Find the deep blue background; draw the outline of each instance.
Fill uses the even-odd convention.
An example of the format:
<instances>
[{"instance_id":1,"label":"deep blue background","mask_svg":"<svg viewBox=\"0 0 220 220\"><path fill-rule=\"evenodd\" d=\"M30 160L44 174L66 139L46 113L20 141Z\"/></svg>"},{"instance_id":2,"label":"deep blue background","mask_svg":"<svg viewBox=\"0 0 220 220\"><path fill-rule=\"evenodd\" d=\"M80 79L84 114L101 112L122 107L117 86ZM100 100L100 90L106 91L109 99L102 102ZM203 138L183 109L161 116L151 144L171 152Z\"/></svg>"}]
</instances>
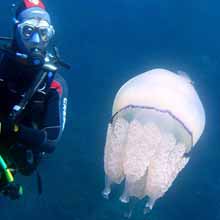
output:
<instances>
[{"instance_id":1,"label":"deep blue background","mask_svg":"<svg viewBox=\"0 0 220 220\"><path fill-rule=\"evenodd\" d=\"M150 215L143 217L141 208L142 202L131 219L158 220L220 220L220 181L219 166L220 156L219 151L220 117L220 58L219 54L220 48L220 5L218 0L183 1L171 0L112 0L108 1L94 0L47 0L46 3L56 29L56 40L63 56L72 66L72 70L68 72L62 71L69 86L69 103L67 125L65 132L55 154L43 162L39 169L43 178L44 193L40 197L37 193L35 177L19 177L20 182L25 185L25 196L19 201L9 201L4 198L0 198L0 218L5 220L20 219L42 220L46 219L61 220L116 220L123 219L123 211L117 197L118 192L113 193L111 200L107 201L100 196L104 185L103 154L107 124L111 116L111 110L113 99L120 86L133 76L156 67L167 68L171 70L181 70L187 72L192 79L203 103L206 111L207 120L205 132L196 147L193 151L191 161L179 176L164 197L158 201ZM10 0L1 4L0 34L8 35L11 30Z\"/></svg>"}]
</instances>

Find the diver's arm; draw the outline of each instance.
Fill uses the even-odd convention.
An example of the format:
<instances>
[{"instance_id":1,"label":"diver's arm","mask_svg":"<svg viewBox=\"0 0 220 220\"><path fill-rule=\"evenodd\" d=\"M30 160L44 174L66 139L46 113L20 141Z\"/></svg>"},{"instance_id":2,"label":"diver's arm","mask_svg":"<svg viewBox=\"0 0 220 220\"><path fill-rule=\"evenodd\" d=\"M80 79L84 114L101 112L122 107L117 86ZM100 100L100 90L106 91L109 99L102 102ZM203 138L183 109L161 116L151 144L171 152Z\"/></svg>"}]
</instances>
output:
<instances>
[{"instance_id":1,"label":"diver's arm","mask_svg":"<svg viewBox=\"0 0 220 220\"><path fill-rule=\"evenodd\" d=\"M61 114L59 106L60 98L58 92L54 89L50 89L48 93L48 96L46 110L44 115L43 122L42 126L38 129L31 128L23 125L19 125L19 131L17 135L18 141L33 149L35 151L39 151L48 153L52 153L54 151L56 143L57 143L62 132L62 128L61 124L60 115Z\"/></svg>"},{"instance_id":2,"label":"diver's arm","mask_svg":"<svg viewBox=\"0 0 220 220\"><path fill-rule=\"evenodd\" d=\"M23 144L28 148L30 148L34 150L35 151L45 151L45 152L47 151L43 149L42 146L46 142L47 136L45 132L38 129L28 127L23 125L19 125L19 132L17 132L16 139L17 137L17 141ZM49 151L48 153L50 153Z\"/></svg>"}]
</instances>

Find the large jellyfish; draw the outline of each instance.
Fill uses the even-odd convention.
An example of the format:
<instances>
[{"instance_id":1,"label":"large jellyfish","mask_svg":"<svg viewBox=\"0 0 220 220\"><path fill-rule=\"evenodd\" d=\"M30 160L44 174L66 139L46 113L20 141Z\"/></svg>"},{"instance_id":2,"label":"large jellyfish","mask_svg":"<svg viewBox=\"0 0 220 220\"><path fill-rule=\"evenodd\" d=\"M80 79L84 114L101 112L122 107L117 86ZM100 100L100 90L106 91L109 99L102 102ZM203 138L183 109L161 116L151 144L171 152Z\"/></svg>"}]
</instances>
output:
<instances>
[{"instance_id":1,"label":"large jellyfish","mask_svg":"<svg viewBox=\"0 0 220 220\"><path fill-rule=\"evenodd\" d=\"M205 113L201 102L189 78L183 75L179 75L164 69L154 69L137 76L128 81L118 92L115 98L113 106L112 119L108 126L104 157L105 183L105 188L103 191L103 197L108 198L111 191L111 185L114 183L119 184L124 182L124 191L119 199L123 202L127 204L132 196L142 200L146 195L149 198L145 207L145 211L151 210L156 200L164 195L181 170L185 167L189 160L189 153L192 147L196 144L204 129L205 125Z\"/></svg>"}]
</instances>

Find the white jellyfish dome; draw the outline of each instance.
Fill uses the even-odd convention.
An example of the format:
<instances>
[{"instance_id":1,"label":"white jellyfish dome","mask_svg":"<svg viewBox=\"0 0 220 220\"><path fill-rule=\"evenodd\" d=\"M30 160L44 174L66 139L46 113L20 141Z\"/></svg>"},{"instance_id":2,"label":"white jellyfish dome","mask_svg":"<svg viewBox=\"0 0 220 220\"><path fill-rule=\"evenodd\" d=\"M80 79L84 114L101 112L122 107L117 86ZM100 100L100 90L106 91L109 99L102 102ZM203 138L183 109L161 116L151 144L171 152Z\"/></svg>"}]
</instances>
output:
<instances>
[{"instance_id":1,"label":"white jellyfish dome","mask_svg":"<svg viewBox=\"0 0 220 220\"><path fill-rule=\"evenodd\" d=\"M172 184L178 174L185 166L189 160L188 153L197 142L203 132L205 125L205 113L200 99L189 78L174 73L164 69L154 69L137 76L133 78L123 85L116 95L113 106L112 119L108 127L105 149L104 162L104 166L106 177L106 185L103 194L105 198L108 198L111 191L111 185L115 183L119 184L125 181L125 188L120 199L123 202L128 203L130 197L135 197L141 199L148 195L149 199L146 205L146 209L151 209L158 198L162 197Z\"/></svg>"}]
</instances>

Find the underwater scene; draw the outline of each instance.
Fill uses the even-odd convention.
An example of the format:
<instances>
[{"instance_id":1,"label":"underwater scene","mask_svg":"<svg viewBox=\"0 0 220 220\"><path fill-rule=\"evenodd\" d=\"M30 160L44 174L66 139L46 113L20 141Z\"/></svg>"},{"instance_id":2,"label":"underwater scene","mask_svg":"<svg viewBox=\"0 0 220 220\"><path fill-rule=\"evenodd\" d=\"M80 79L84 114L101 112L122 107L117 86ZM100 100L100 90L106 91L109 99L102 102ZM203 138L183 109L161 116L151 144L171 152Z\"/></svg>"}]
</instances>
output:
<instances>
[{"instance_id":1,"label":"underwater scene","mask_svg":"<svg viewBox=\"0 0 220 220\"><path fill-rule=\"evenodd\" d=\"M44 157L38 168L38 173L34 173L30 176L16 175L16 180L23 185L24 195L18 200L12 200L0 195L0 206L1 219L9 220L20 219L42 220L46 219L61 220L127 220L220 220L220 142L218 138L220 133L220 50L220 3L216 0L185 1L169 0L112 0L108 1L70 0L63 1L55 0L43 0L55 31L54 43L59 49L61 59L71 66L71 69L60 68L59 73L65 81L64 91L68 91L68 99L65 129L54 153ZM9 0L1 3L0 35L10 37L12 33L13 14L11 5L20 1ZM41 189L39 194L39 181L41 181ZM38 0L28 0L34 4Z\"/></svg>"}]
</instances>

